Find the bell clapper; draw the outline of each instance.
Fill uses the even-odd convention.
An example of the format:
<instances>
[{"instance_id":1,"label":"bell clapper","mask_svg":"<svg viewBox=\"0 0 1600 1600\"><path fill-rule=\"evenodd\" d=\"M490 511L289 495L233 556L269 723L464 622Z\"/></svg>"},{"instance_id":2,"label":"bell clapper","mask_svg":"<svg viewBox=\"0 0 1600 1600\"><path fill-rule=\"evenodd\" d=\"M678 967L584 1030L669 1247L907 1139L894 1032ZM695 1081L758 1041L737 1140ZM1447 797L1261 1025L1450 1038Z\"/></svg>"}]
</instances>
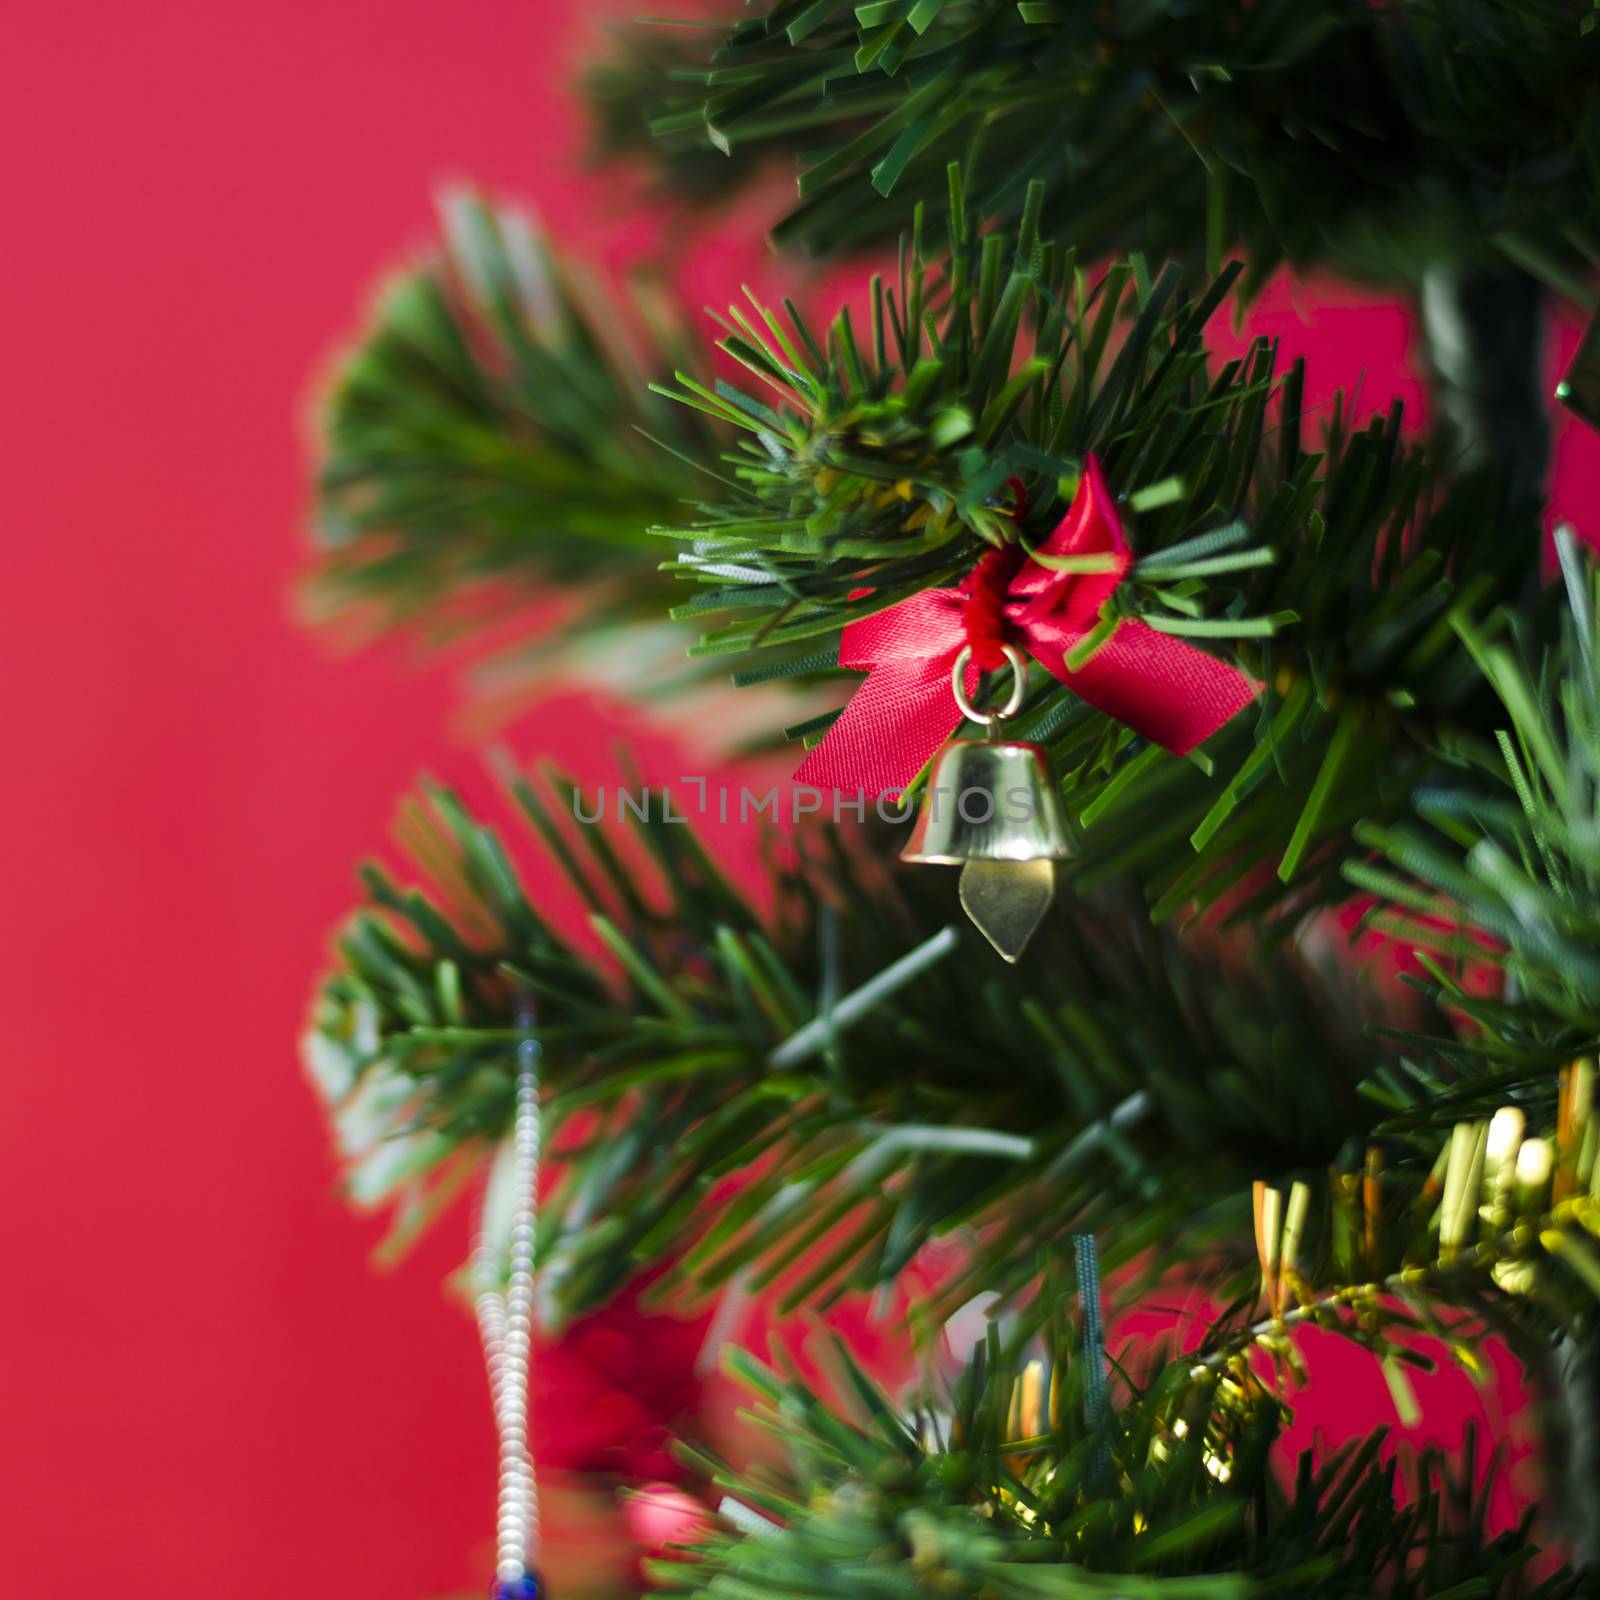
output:
<instances>
[{"instance_id":1,"label":"bell clapper","mask_svg":"<svg viewBox=\"0 0 1600 1600\"><path fill-rule=\"evenodd\" d=\"M952 673L953 694L962 716L986 728L983 741L950 739L935 756L921 812L902 859L909 862L962 866L959 895L966 914L1007 962L1017 960L1048 909L1054 893L1054 863L1075 855L1045 751L1038 745L1002 737L1001 724L1019 712L1026 690L1026 657L1011 644L1003 646L1014 675L1006 705L995 711L979 711L965 693L964 674L972 653L965 647L956 658Z\"/></svg>"},{"instance_id":2,"label":"bell clapper","mask_svg":"<svg viewBox=\"0 0 1600 1600\"><path fill-rule=\"evenodd\" d=\"M1014 963L1020 956L1052 902L1054 894L1054 861L1048 857L1024 861L968 861L962 868L958 885L959 899L968 916L1004 960Z\"/></svg>"}]
</instances>

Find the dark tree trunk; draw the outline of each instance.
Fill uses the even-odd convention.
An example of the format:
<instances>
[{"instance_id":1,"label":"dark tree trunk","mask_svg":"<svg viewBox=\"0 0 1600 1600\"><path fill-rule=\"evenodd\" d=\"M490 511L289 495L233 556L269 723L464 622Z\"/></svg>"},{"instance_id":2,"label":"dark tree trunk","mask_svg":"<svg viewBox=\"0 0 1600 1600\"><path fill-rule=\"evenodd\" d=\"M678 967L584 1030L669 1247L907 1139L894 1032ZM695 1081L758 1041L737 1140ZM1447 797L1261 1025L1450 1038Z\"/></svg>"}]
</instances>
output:
<instances>
[{"instance_id":1,"label":"dark tree trunk","mask_svg":"<svg viewBox=\"0 0 1600 1600\"><path fill-rule=\"evenodd\" d=\"M1541 1435L1546 1440L1545 1467L1556 1522L1571 1544L1574 1563L1583 1568L1600 1567L1600 1333L1591 1328L1581 1339L1565 1339L1554 1349L1550 1379L1540 1386L1545 1390Z\"/></svg>"},{"instance_id":2,"label":"dark tree trunk","mask_svg":"<svg viewBox=\"0 0 1600 1600\"><path fill-rule=\"evenodd\" d=\"M1548 399L1544 371L1546 294L1531 276L1509 266L1494 271L1466 271L1443 267L1432 268L1423 280L1421 298L1423 334L1434 381L1438 434L1445 451L1461 474L1492 473L1517 499L1540 494L1550 454Z\"/></svg>"}]
</instances>

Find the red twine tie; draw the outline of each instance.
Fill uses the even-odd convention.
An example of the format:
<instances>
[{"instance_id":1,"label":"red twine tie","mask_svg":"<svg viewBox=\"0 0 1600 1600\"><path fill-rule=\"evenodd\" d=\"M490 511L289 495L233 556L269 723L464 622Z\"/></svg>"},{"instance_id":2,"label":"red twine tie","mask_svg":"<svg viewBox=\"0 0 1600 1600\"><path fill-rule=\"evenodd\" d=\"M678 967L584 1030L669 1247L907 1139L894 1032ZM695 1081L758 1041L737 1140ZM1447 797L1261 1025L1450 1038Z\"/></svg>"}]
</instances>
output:
<instances>
[{"instance_id":1,"label":"red twine tie","mask_svg":"<svg viewBox=\"0 0 1600 1600\"><path fill-rule=\"evenodd\" d=\"M991 549L981 558L960 586L964 599L962 619L966 642L972 652L972 660L980 671L993 671L1005 664L1004 646L1007 641L1007 622L1005 614L1008 587L1023 554L1018 546Z\"/></svg>"},{"instance_id":2,"label":"red twine tie","mask_svg":"<svg viewBox=\"0 0 1600 1600\"><path fill-rule=\"evenodd\" d=\"M1085 701L1177 754L1188 753L1254 698L1261 686L1234 667L1135 619L1125 617L1082 665L1069 670L1065 657L1094 627L1132 562L1113 500L1095 456L1088 455L1074 502L1033 560L1018 546L989 551L958 588L925 591L843 629L839 664L869 673L823 741L805 757L795 776L804 785L877 795L906 787L950 733L956 719L951 690L951 671L963 646L971 648L966 687L972 693L979 672L1004 664L1004 643L1019 644ZM1091 573L1060 572L1046 564L1064 556L1108 555L1107 570ZM1018 516L1024 506L1017 483Z\"/></svg>"}]
</instances>

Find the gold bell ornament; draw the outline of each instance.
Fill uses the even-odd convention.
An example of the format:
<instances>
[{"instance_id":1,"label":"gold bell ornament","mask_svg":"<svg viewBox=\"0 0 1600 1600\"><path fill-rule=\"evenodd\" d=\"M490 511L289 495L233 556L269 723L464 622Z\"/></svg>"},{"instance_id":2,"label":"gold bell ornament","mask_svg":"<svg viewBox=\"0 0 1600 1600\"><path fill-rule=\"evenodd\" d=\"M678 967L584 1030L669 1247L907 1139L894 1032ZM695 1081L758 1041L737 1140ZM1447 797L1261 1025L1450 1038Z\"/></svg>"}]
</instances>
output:
<instances>
[{"instance_id":1,"label":"gold bell ornament","mask_svg":"<svg viewBox=\"0 0 1600 1600\"><path fill-rule=\"evenodd\" d=\"M921 810L901 859L913 863L962 866L958 893L966 914L1007 962L1017 961L1053 899L1055 863L1076 856L1045 751L1036 744L1002 737L1002 725L1020 711L1026 688L1027 660L1015 646L1002 647L1014 673L1009 698L998 711L977 710L964 691L964 675L972 654L970 646L961 649L952 668L952 689L961 715L986 729L983 740L950 739L934 755Z\"/></svg>"}]
</instances>

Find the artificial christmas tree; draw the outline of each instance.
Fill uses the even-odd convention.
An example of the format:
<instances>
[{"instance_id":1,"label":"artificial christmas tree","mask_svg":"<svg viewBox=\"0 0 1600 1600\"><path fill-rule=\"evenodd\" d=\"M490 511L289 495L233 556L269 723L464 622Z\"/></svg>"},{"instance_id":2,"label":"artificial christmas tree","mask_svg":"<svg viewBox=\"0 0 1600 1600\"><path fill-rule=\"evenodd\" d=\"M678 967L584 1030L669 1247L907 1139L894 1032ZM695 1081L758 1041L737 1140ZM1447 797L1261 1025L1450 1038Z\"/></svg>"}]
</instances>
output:
<instances>
[{"instance_id":1,"label":"artificial christmas tree","mask_svg":"<svg viewBox=\"0 0 1600 1600\"><path fill-rule=\"evenodd\" d=\"M355 1193L424 1221L505 1144L475 1263L502 1435L501 1585L531 1584L525 1339L536 1305L552 1330L651 1271L667 1304L760 1294L781 1317L874 1295L928 1348L962 1328L961 1365L891 1398L840 1345L827 1384L732 1353L786 1462L744 1470L683 1441L722 1515L651 1574L668 1589L725 1595L1490 1595L1596 1593L1600 1124L1591 1113L1600 1025L1600 738L1593 569L1564 533L1559 589L1541 588L1546 431L1539 328L1550 295L1582 300L1600 252L1600 30L1582 3L1158 6L775 0L678 36L629 38L590 80L608 151L652 160L664 193L697 207L798 158L800 198L773 234L782 248L872 253L859 294L826 324L752 296L726 313L715 363L656 296L609 306L511 209L453 198L440 257L391 286L326 406L321 595L380 622L481 616L483 595L572 594L543 658L658 694L663 637L684 650L675 696L716 720L728 670L765 731L809 745L764 899L755 911L679 815L589 822L574 783L512 778L511 795L591 909L588 942L561 936L529 901L501 840L443 791L412 811L409 836L430 893L375 874L316 1006L308 1058L346 1136ZM1380 1440L1287 1462L1276 1444L1297 1391L1296 1328L1330 1327L1369 1348L1403 1395L1405 1366L1503 1341L1566 1405L1542 1464L1578 1535L1566 1568L1557 1516L1491 1531L1476 1463L1426 1458L1402 1475ZM1262 339L1220 364L1206 341L1285 262L1378 277L1417 296L1440 403L1434 440L1305 409L1306 374ZM934 749L997 706L1050 785L1041 838L927 843L944 773L1002 768ZM1100 1304L1204 1286L1199 1338L1105 1355ZM1416 954L1421 1008L1385 1004L1355 960L1317 958L1348 909ZM958 920L953 885L895 858L921 805L913 859L980 861L965 901L1013 969ZM1071 856L1048 913L1031 868ZM538 1124L554 1175L531 1207Z\"/></svg>"}]
</instances>

